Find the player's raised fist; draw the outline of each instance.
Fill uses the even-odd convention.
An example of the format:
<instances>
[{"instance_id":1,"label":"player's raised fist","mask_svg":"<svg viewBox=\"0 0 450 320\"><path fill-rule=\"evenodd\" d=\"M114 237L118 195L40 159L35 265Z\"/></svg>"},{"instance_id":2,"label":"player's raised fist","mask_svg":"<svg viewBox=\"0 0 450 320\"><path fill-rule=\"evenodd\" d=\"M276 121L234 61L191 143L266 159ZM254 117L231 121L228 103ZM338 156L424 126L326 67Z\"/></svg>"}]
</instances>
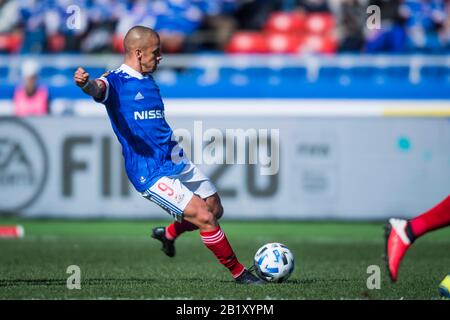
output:
<instances>
[{"instance_id":1,"label":"player's raised fist","mask_svg":"<svg viewBox=\"0 0 450 320\"><path fill-rule=\"evenodd\" d=\"M81 67L77 67L79 68L75 71L74 78L75 83L80 87L83 87L89 80L89 74Z\"/></svg>"}]
</instances>

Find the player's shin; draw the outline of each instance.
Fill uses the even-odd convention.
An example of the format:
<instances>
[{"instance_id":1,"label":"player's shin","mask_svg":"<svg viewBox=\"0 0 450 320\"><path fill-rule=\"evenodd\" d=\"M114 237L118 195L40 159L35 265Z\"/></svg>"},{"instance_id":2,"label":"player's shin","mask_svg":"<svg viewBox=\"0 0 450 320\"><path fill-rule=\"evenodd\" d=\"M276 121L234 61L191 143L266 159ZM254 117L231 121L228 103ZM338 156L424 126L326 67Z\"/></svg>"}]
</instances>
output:
<instances>
[{"instance_id":1,"label":"player's shin","mask_svg":"<svg viewBox=\"0 0 450 320\"><path fill-rule=\"evenodd\" d=\"M222 265L229 269L235 279L244 272L245 268L238 260L230 244L229 243L225 234L218 225L217 228L212 231L207 232L202 230L200 233L202 240L208 249L212 251Z\"/></svg>"}]
</instances>

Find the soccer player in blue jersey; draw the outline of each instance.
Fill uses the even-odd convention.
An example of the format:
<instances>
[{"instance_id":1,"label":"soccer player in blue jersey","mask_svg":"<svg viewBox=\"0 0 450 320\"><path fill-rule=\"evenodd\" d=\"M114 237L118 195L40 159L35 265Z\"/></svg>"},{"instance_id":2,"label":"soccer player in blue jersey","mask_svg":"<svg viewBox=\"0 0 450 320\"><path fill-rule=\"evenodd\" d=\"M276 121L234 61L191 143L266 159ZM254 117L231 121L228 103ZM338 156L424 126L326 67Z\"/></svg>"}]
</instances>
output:
<instances>
[{"instance_id":1,"label":"soccer player in blue jersey","mask_svg":"<svg viewBox=\"0 0 450 320\"><path fill-rule=\"evenodd\" d=\"M174 240L184 232L199 229L202 240L208 249L212 251L222 265L229 269L237 283L250 284L258 284L263 282L246 269L238 260L218 222L223 213L221 201L213 184L192 162L183 155L183 151L172 138L172 131L165 119L164 106L159 89L151 75L156 69L161 60L160 43L159 35L151 29L143 26L135 26L129 30L124 39L125 56L124 63L116 70L107 73L95 80L90 80L89 75L82 67L78 68L74 75L74 81L84 92L99 102L105 105L113 130L122 146L122 151L125 161L126 172L132 184L145 198L156 203L174 217L175 221L167 227L153 228L152 237L162 242L164 252L171 257L175 254Z\"/></svg>"}]
</instances>

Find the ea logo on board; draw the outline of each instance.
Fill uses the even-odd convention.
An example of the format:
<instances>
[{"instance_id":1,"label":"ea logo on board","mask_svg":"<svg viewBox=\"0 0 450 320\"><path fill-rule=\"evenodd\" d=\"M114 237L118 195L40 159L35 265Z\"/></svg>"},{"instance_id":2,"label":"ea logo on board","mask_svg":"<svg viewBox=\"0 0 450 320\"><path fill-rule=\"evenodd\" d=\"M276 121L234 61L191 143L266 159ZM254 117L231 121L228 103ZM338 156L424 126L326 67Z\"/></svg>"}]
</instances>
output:
<instances>
[{"instance_id":1,"label":"ea logo on board","mask_svg":"<svg viewBox=\"0 0 450 320\"><path fill-rule=\"evenodd\" d=\"M43 141L35 129L25 122L21 120L13 118L0 118L0 212L9 213L17 212L24 209L32 204L39 196L44 189L48 173L48 156Z\"/></svg>"}]
</instances>

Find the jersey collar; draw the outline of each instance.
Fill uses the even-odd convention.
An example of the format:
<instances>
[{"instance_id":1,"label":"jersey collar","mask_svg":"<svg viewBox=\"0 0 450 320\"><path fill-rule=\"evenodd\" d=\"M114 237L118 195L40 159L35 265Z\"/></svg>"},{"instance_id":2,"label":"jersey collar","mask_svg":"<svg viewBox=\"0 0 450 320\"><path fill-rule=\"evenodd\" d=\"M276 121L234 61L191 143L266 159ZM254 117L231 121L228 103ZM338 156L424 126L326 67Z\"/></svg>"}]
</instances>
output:
<instances>
[{"instance_id":1,"label":"jersey collar","mask_svg":"<svg viewBox=\"0 0 450 320\"><path fill-rule=\"evenodd\" d=\"M135 70L129 66L125 64L122 64L119 69L120 70L128 74L129 75L138 79L144 79L145 77L144 75Z\"/></svg>"}]
</instances>

